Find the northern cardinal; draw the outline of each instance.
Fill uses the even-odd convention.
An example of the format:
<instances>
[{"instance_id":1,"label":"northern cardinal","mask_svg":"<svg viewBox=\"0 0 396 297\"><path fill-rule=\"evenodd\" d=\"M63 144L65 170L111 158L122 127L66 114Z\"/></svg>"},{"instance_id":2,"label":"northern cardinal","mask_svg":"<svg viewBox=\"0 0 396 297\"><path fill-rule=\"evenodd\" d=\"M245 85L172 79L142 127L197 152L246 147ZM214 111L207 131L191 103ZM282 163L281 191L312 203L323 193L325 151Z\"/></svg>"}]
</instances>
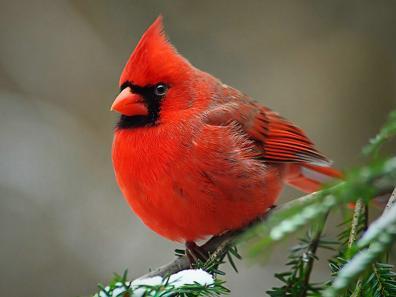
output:
<instances>
[{"instance_id":1,"label":"northern cardinal","mask_svg":"<svg viewBox=\"0 0 396 297\"><path fill-rule=\"evenodd\" d=\"M121 114L115 130L112 155L116 179L123 194L133 210L147 226L159 234L171 240L190 242L227 231L240 228L262 215L273 205L285 183L307 192L318 190L324 178L340 177L340 173L329 167L329 160L318 152L311 141L302 130L273 111L232 87L225 84L211 75L196 68L180 55L167 39L163 30L162 18L158 17L141 38L123 70L119 82L121 90L110 109Z\"/></svg>"}]
</instances>

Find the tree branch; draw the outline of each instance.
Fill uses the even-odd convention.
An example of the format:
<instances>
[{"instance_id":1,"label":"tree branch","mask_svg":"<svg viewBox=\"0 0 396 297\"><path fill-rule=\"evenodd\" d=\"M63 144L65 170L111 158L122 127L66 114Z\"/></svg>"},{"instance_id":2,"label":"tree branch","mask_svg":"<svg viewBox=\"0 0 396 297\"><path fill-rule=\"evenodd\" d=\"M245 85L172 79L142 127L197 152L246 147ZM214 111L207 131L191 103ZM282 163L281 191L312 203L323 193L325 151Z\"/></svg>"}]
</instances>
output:
<instances>
[{"instance_id":1,"label":"tree branch","mask_svg":"<svg viewBox=\"0 0 396 297\"><path fill-rule=\"evenodd\" d=\"M315 192L288 202L281 206L267 211L264 215L247 226L241 229L227 232L220 235L214 236L201 246L210 256L209 260L224 256L230 246L235 242L236 238L240 235L247 229L266 220L271 215L285 209L293 207L300 204L315 200L317 192ZM191 264L187 256L179 256L171 262L159 267L152 271L144 275L137 278L137 279L141 279L159 276L164 277L190 268Z\"/></svg>"},{"instance_id":2,"label":"tree branch","mask_svg":"<svg viewBox=\"0 0 396 297\"><path fill-rule=\"evenodd\" d=\"M313 267L317 249L318 249L320 241L321 241L322 233L326 223L327 217L328 219L329 212L327 212L324 216L322 221L318 222L319 224L314 232L314 236L310 244L306 253L308 258L308 260L305 265L304 270L304 277L302 285L302 290L300 296L306 296L309 288L311 272Z\"/></svg>"},{"instance_id":3,"label":"tree branch","mask_svg":"<svg viewBox=\"0 0 396 297\"><path fill-rule=\"evenodd\" d=\"M388 201L384 210L384 213L388 212L393 206L396 202L396 186L392 193Z\"/></svg>"},{"instance_id":4,"label":"tree branch","mask_svg":"<svg viewBox=\"0 0 396 297\"><path fill-rule=\"evenodd\" d=\"M362 199L358 199L356 203L354 209L353 217L352 221L350 234L348 242L348 250L352 247L356 240L358 236L359 230L359 223L361 219L361 217L364 213L365 209L365 204Z\"/></svg>"},{"instance_id":5,"label":"tree branch","mask_svg":"<svg viewBox=\"0 0 396 297\"><path fill-rule=\"evenodd\" d=\"M210 255L208 262L209 261L215 259L220 258L224 256L230 246L234 241L236 237L245 231L248 227L242 228L242 229L230 231L218 236L214 236L201 246L202 249ZM160 267L138 278L138 279L142 279L147 278L158 276L165 277L183 270L189 269L191 265L190 261L187 256L179 256L171 262ZM265 215L254 223L248 226L256 224L264 220L272 210L269 210Z\"/></svg>"},{"instance_id":6,"label":"tree branch","mask_svg":"<svg viewBox=\"0 0 396 297\"><path fill-rule=\"evenodd\" d=\"M220 235L214 236L201 246L202 249L210 255L209 261L224 256L227 252L229 247L234 243L238 236L251 227L261 223L266 220L271 216L281 211L315 201L320 192L315 192L288 202L279 207L268 210L264 215L247 226L238 230L229 231ZM191 264L187 256L180 256L169 263L159 267L148 273L136 279L142 279L158 276L165 277L190 268ZM333 188L336 189L343 186L345 182L340 182ZM389 189L383 189L382 193L389 193ZM393 196L392 202L395 198Z\"/></svg>"}]
</instances>

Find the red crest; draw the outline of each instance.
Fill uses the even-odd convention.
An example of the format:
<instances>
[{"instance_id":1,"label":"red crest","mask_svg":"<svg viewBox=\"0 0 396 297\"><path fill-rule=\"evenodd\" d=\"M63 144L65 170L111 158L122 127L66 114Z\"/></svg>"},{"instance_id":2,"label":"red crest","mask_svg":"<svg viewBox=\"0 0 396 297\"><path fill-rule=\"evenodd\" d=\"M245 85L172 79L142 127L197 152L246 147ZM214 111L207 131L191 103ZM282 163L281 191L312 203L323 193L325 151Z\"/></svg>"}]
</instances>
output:
<instances>
[{"instance_id":1,"label":"red crest","mask_svg":"<svg viewBox=\"0 0 396 297\"><path fill-rule=\"evenodd\" d=\"M178 54L176 50L168 40L164 32L163 27L162 16L159 16L146 31L141 38L125 66L120 78L119 84L121 86L124 82L129 81L141 86L163 82L171 83L172 80L179 79L181 75L186 75L186 74L191 66L188 61Z\"/></svg>"}]
</instances>

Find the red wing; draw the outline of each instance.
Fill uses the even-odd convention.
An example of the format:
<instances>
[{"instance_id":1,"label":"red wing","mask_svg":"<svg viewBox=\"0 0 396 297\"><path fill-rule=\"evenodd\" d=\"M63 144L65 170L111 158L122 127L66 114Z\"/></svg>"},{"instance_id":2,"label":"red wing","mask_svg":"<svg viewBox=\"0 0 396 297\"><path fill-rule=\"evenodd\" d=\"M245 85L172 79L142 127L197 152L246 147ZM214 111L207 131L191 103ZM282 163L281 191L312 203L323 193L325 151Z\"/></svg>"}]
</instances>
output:
<instances>
[{"instance_id":1,"label":"red wing","mask_svg":"<svg viewBox=\"0 0 396 297\"><path fill-rule=\"evenodd\" d=\"M273 162L285 162L308 163L320 166L330 166L330 161L315 149L314 145L301 129L297 127L271 110L251 101L245 100L237 103L230 102L215 108L207 114L207 119L209 124L227 124L231 122L236 122L240 124L244 131L248 134L251 139L255 140L263 152L262 155L263 159Z\"/></svg>"}]
</instances>

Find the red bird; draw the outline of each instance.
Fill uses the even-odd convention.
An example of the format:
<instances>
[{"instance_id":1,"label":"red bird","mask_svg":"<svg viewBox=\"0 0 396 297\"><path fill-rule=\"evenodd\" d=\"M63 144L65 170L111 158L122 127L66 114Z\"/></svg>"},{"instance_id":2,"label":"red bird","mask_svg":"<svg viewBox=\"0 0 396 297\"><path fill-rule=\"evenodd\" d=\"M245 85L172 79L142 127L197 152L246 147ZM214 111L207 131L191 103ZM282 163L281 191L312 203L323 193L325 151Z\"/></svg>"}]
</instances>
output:
<instances>
[{"instance_id":1,"label":"red bird","mask_svg":"<svg viewBox=\"0 0 396 297\"><path fill-rule=\"evenodd\" d=\"M329 160L318 152L311 141L302 130L273 111L235 89L223 83L211 75L196 68L180 55L167 39L163 31L162 18L158 17L144 34L129 59L121 75L119 83L121 91L110 109L121 113L115 132L112 155L116 179L123 194L134 211L146 225L159 234L171 240L190 242L230 230L240 228L262 215L273 205L285 183L307 192L319 190L323 178L341 176L336 170L329 168Z\"/></svg>"}]
</instances>

